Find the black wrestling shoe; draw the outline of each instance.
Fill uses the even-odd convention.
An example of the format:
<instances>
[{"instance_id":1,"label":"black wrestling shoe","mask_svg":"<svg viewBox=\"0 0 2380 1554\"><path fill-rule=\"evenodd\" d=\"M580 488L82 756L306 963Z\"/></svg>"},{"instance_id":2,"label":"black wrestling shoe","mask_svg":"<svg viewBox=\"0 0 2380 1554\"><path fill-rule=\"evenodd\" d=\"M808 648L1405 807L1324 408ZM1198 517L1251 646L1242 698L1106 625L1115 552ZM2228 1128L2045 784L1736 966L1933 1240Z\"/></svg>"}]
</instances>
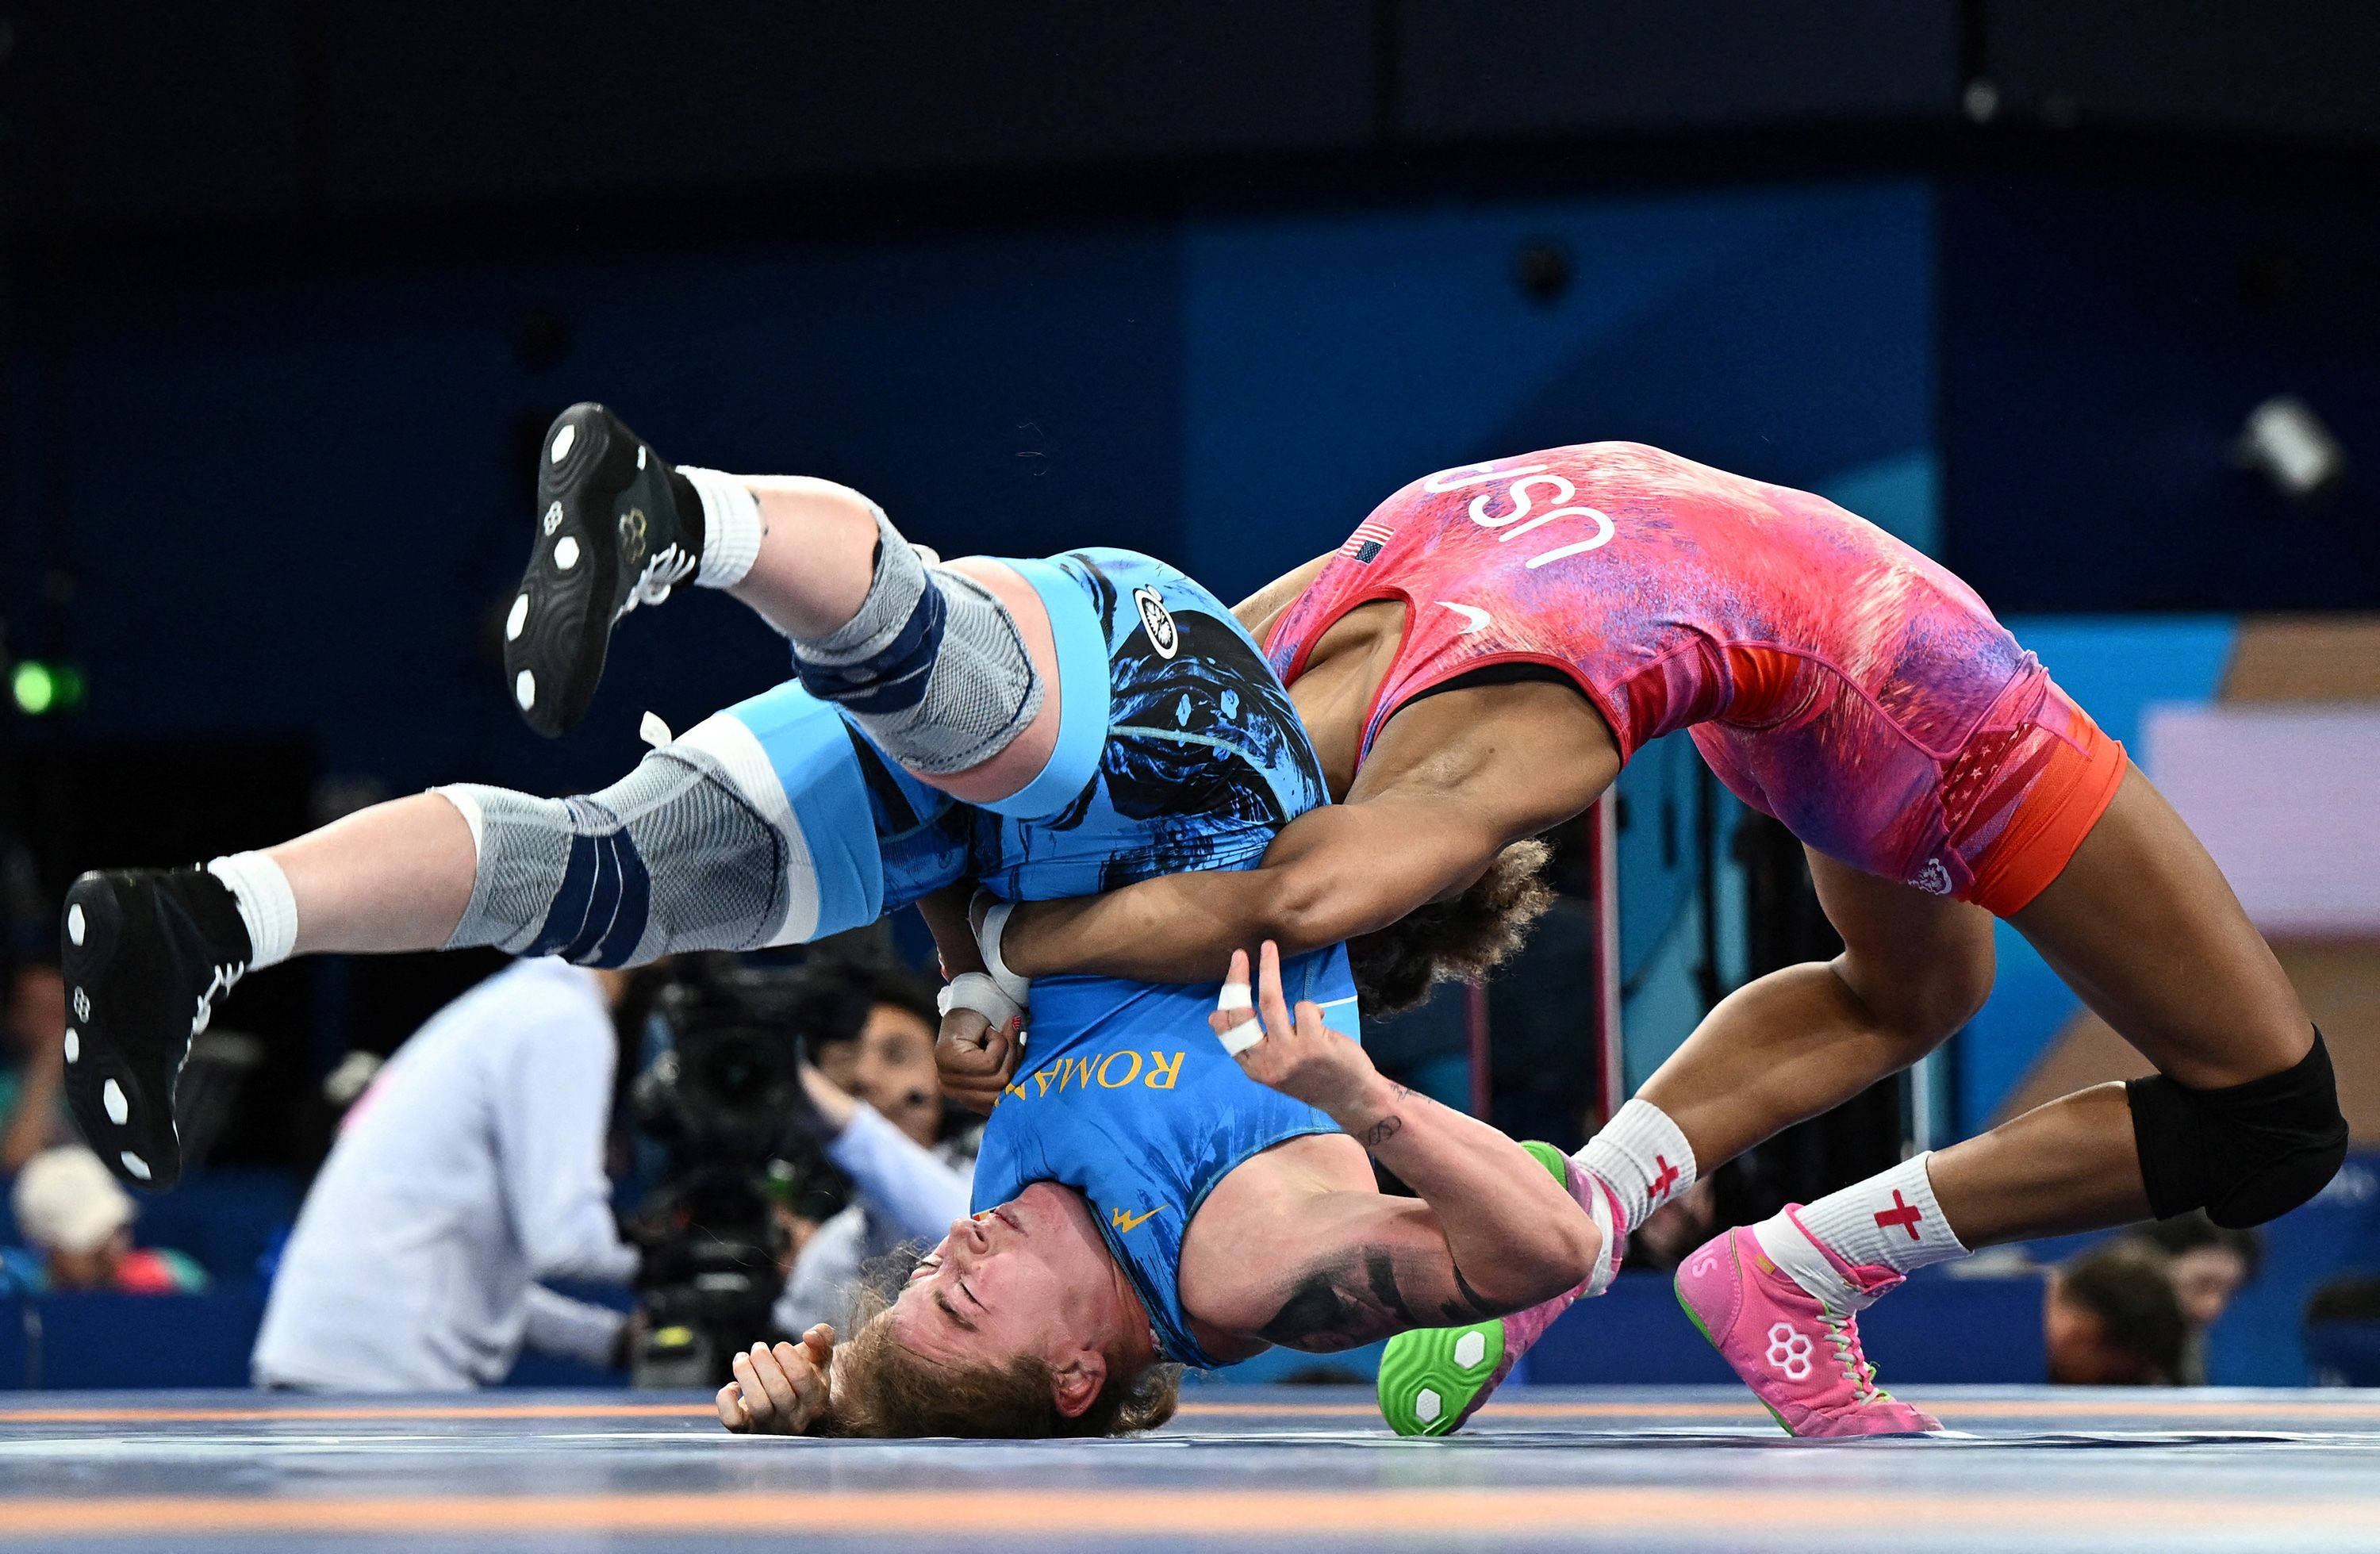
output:
<instances>
[{"instance_id":1,"label":"black wrestling shoe","mask_svg":"<svg viewBox=\"0 0 2380 1554\"><path fill-rule=\"evenodd\" d=\"M618 619L639 603L658 604L697 571L703 542L703 510L693 488L617 418L598 403L579 403L562 413L549 430L539 460L538 519L531 557L504 624L504 670L513 697L532 730L552 737L568 732L582 720L603 671L611 630Z\"/></svg>"},{"instance_id":2,"label":"black wrestling shoe","mask_svg":"<svg viewBox=\"0 0 2380 1554\"><path fill-rule=\"evenodd\" d=\"M173 1187L182 1172L181 1147L174 1111L176 1081L193 1040L211 1018L212 1001L229 990L245 972L253 950L231 892L216 876L194 868L93 871L78 878L67 892L64 916L63 970L67 990L68 1024L65 1036L67 1098L83 1138L122 1180L155 1193Z\"/></svg>"}]
</instances>

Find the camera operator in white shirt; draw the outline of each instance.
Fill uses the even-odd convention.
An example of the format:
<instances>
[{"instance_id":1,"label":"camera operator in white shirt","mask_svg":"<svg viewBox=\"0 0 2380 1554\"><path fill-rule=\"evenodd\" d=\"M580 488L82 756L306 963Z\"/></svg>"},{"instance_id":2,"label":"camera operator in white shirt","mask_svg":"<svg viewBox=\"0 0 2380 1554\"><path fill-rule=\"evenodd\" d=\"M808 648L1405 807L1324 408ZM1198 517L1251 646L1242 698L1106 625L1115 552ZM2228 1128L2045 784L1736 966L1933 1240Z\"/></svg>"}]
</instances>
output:
<instances>
[{"instance_id":1,"label":"camera operator in white shirt","mask_svg":"<svg viewBox=\"0 0 2380 1554\"><path fill-rule=\"evenodd\" d=\"M540 1281L628 1284L639 1264L614 1220L604 1158L623 1043L614 1019L647 973L595 971L543 958L518 962L443 1008L399 1050L344 1120L339 1137L310 1191L282 1257L250 1365L257 1386L325 1391L454 1391L492 1385L504 1379L522 1348L604 1366L625 1362L628 1317L553 1293Z\"/></svg>"}]
</instances>

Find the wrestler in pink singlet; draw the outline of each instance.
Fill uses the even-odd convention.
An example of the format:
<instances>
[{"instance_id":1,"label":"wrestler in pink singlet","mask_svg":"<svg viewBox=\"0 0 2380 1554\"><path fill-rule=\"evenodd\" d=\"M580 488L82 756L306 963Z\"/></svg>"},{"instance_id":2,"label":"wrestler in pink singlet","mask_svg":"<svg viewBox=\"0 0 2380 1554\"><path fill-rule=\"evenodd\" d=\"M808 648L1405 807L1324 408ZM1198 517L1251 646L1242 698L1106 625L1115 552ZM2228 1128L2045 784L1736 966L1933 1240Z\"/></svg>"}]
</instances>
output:
<instances>
[{"instance_id":1,"label":"wrestler in pink singlet","mask_svg":"<svg viewBox=\"0 0 2380 1554\"><path fill-rule=\"evenodd\" d=\"M1684 727L1729 789L1820 851L1861 869L2011 914L2050 881L2113 795L2125 759L1959 577L1883 530L1813 494L1727 474L1645 445L1602 442L1443 471L1399 491L1375 510L1277 624L1266 647L1283 680L1294 682L1316 641L1352 608L1377 600L1403 600L1409 610L1403 642L1369 712L1364 752L1392 712L1432 686L1488 665L1534 662L1575 681L1608 721L1624 761L1651 738Z\"/></svg>"}]
</instances>

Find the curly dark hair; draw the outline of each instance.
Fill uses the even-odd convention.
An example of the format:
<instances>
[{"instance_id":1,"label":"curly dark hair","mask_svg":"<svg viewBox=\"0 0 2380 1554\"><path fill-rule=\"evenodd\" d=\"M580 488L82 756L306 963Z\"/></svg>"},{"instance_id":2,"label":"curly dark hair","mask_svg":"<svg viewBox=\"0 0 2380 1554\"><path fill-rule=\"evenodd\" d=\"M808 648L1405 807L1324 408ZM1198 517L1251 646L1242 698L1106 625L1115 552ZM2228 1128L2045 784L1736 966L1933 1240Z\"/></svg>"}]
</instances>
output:
<instances>
[{"instance_id":1,"label":"curly dark hair","mask_svg":"<svg viewBox=\"0 0 2380 1554\"><path fill-rule=\"evenodd\" d=\"M1479 982L1521 948L1533 923L1551 906L1555 895L1542 878L1552 853L1543 841L1528 840L1507 845L1476 881L1454 897L1421 906L1390 927L1351 941L1348 949L1364 1014L1383 1017L1419 1006L1439 981Z\"/></svg>"}]
</instances>

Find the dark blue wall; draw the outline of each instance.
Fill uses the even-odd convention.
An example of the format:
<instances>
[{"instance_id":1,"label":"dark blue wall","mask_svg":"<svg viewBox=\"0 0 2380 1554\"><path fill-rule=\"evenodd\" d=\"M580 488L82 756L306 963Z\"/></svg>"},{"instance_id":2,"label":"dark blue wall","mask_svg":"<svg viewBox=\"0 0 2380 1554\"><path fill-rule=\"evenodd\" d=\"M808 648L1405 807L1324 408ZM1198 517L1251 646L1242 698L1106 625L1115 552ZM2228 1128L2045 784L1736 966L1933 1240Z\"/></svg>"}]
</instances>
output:
<instances>
[{"instance_id":1,"label":"dark blue wall","mask_svg":"<svg viewBox=\"0 0 2380 1554\"><path fill-rule=\"evenodd\" d=\"M552 786L606 779L631 759L637 714L650 706L678 726L781 675L782 649L738 611L710 598L633 623L588 733L555 746L526 735L502 696L488 626L526 555L528 448L545 418L575 397L613 401L674 457L736 468L802 469L861 484L917 532L950 549L1038 552L1099 540L1168 548L1176 534L1178 246L1162 231L1089 231L1036 237L569 260L545 255L426 269L395 262L299 274L85 281L64 323L32 310L27 338L64 332L63 367L29 350L15 361L13 618L36 616L35 532L61 504L79 586L70 646L90 669L89 741L298 732L318 739L326 773L370 776L398 790L466 775ZM513 345L523 316L537 310L565 319L575 344L559 368L525 367Z\"/></svg>"},{"instance_id":2,"label":"dark blue wall","mask_svg":"<svg viewBox=\"0 0 2380 1554\"><path fill-rule=\"evenodd\" d=\"M673 457L731 467L819 472L867 489L912 532L949 552L1034 552L1099 540L1166 552L1232 595L1335 543L1378 497L1427 468L1528 446L1615 435L1654 440L1767 477L1812 485L1881 457L1924 455L1930 439L1930 199L1905 184L1439 208L1331 219L1220 221L575 258L538 250L462 263L395 259L282 269L97 273L28 304L14 369L12 618L37 618L37 534L55 518L79 581L68 646L88 666L92 695L79 736L95 741L296 732L319 741L323 772L405 788L465 775L552 786L603 779L630 759L637 714L650 706L677 726L779 674L779 648L732 608L708 598L632 623L588 733L552 747L524 735L503 698L487 637L522 553L529 439L547 414L580 395L610 400ZM1533 302L1513 281L1514 253L1533 239L1559 243L1572 269L1560 297ZM572 344L559 367L526 366L515 337L532 312L565 320Z\"/></svg>"},{"instance_id":3,"label":"dark blue wall","mask_svg":"<svg viewBox=\"0 0 2380 1554\"><path fill-rule=\"evenodd\" d=\"M2371 608L2380 600L2380 295L2371 284L2380 259L2380 216L2369 200L2226 187L2183 190L2137 180L2035 177L1952 180L1943 200L1944 455L1948 473L1948 561L2002 613ZM2252 407L2281 392L2305 397L2343 444L2351 462L2348 484L2327 504L2294 505L2231 463L2231 446Z\"/></svg>"}]
</instances>

